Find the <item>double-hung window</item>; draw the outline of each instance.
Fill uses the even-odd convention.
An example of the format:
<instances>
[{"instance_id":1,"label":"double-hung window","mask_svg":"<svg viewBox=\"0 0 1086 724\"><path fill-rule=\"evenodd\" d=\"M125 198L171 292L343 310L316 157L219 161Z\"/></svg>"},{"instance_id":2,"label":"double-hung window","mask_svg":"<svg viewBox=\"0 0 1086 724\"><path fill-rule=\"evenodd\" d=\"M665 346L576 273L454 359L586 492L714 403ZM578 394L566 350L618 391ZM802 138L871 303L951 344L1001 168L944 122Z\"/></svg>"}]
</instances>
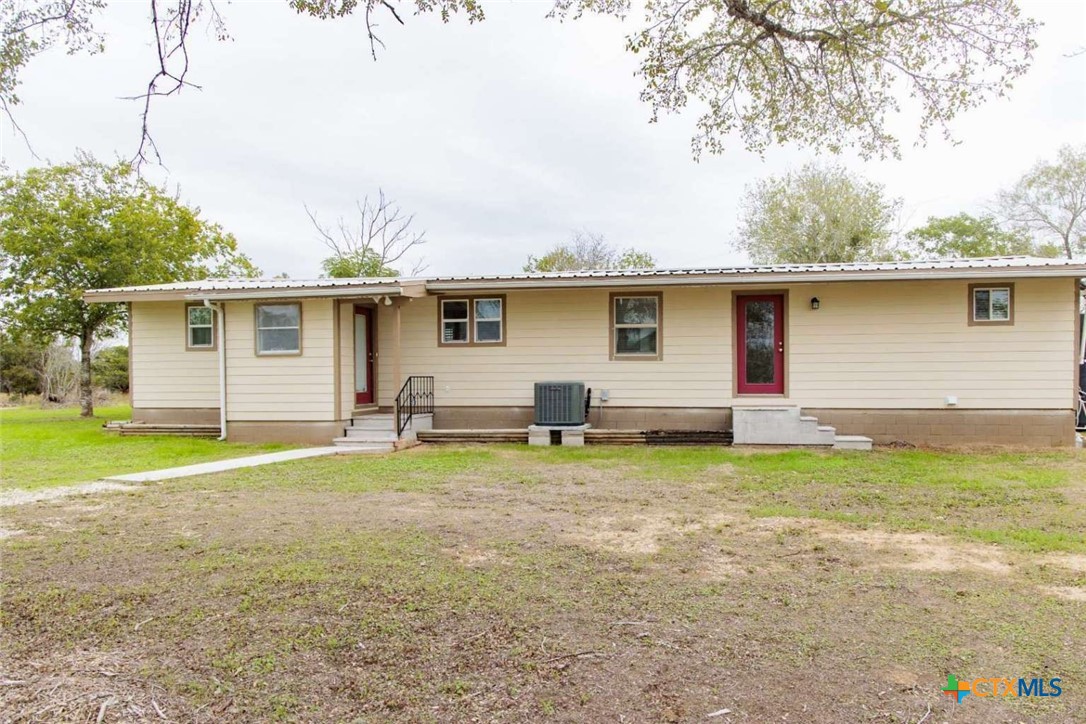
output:
<instances>
[{"instance_id":1,"label":"double-hung window","mask_svg":"<svg viewBox=\"0 0 1086 724\"><path fill-rule=\"evenodd\" d=\"M439 301L440 311L439 344L443 346L469 345L502 345L505 341L505 300L503 296L473 297L443 299Z\"/></svg>"},{"instance_id":2,"label":"double-hung window","mask_svg":"<svg viewBox=\"0 0 1086 724\"><path fill-rule=\"evenodd\" d=\"M611 352L611 359L642 359L657 360L661 358L661 317L662 295L658 293L650 294L612 294L611 299L612 345Z\"/></svg>"},{"instance_id":3,"label":"double-hung window","mask_svg":"<svg viewBox=\"0 0 1086 724\"><path fill-rule=\"evenodd\" d=\"M255 306L256 324L256 354L264 356L301 354L301 305L297 303L284 303L282 304L259 304Z\"/></svg>"},{"instance_id":4,"label":"double-hung window","mask_svg":"<svg viewBox=\"0 0 1086 724\"><path fill-rule=\"evenodd\" d=\"M503 341L503 300L499 298L478 298L473 300L474 330L474 339L476 343L499 343Z\"/></svg>"},{"instance_id":5,"label":"double-hung window","mask_svg":"<svg viewBox=\"0 0 1086 724\"><path fill-rule=\"evenodd\" d=\"M1013 324L1013 284L1004 284L1002 285L969 285L969 324L974 325L1006 325Z\"/></svg>"},{"instance_id":6,"label":"double-hung window","mask_svg":"<svg viewBox=\"0 0 1086 724\"><path fill-rule=\"evenodd\" d=\"M210 349L215 349L214 318L212 308L201 305L187 305L186 310L186 347L191 350Z\"/></svg>"}]
</instances>

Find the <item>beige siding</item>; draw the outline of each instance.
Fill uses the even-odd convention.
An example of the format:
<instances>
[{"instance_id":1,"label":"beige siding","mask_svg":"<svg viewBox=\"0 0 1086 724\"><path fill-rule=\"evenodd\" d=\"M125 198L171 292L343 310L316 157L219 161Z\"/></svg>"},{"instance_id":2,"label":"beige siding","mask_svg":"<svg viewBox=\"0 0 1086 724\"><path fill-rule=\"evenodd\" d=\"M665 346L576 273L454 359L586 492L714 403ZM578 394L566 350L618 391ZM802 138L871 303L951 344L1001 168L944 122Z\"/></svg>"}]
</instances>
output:
<instances>
[{"instance_id":1,"label":"beige siding","mask_svg":"<svg viewBox=\"0 0 1086 724\"><path fill-rule=\"evenodd\" d=\"M133 302L132 307L132 406L138 408L219 408L219 394L217 352L209 350L186 350L186 331L185 304L181 302Z\"/></svg>"},{"instance_id":2,"label":"beige siding","mask_svg":"<svg viewBox=\"0 0 1086 724\"><path fill-rule=\"evenodd\" d=\"M227 302L226 307L227 345L227 420L268 421L314 421L334 419L335 384L333 346L333 301L319 299L302 301L302 354L293 356L256 356L254 302Z\"/></svg>"},{"instance_id":3,"label":"beige siding","mask_svg":"<svg viewBox=\"0 0 1086 724\"><path fill-rule=\"evenodd\" d=\"M913 282L819 285L796 288L791 295L789 329L790 397L806 406L846 408L944 408L947 395L957 396L959 408L1053 409L1071 406L1075 317L1072 280L1015 280L1014 326L968 326L967 321L968 284L964 282ZM816 296L822 301L820 310L810 310L809 299Z\"/></svg>"},{"instance_id":4,"label":"beige siding","mask_svg":"<svg viewBox=\"0 0 1086 724\"><path fill-rule=\"evenodd\" d=\"M727 405L730 394L730 341L728 321L729 289L709 288L667 289L663 301L664 357L661 361L609 360L609 290L515 292L506 294L506 346L438 347L437 299L428 297L405 302L402 314L403 375L435 375L436 405L532 405L533 382L544 380L581 380L594 389L608 388L612 406L700 406ZM381 306L379 328L379 376L382 381L392 379L392 311ZM390 383L379 385L381 405L391 405L395 394Z\"/></svg>"},{"instance_id":5,"label":"beige siding","mask_svg":"<svg viewBox=\"0 0 1086 724\"><path fill-rule=\"evenodd\" d=\"M789 286L788 339L788 404L824 408L943 408L946 395L957 395L960 408L1066 409L1070 406L1073 378L1074 311L1071 280L1016 280L1014 326L983 327L967 325L967 282L961 281L851 283ZM438 406L532 405L532 382L551 379L581 380L595 390L609 389L611 407L722 407L751 402L751 398L732 398L732 288L664 288L662 361L609 361L608 290L508 292L507 297L507 346L452 348L437 345L437 301L433 298L414 299L403 306L403 375L434 375ZM391 309L380 307L379 346L380 404L393 404ZM822 309L813 312L808 300L819 296Z\"/></svg>"},{"instance_id":6,"label":"beige siding","mask_svg":"<svg viewBox=\"0 0 1086 724\"><path fill-rule=\"evenodd\" d=\"M1075 315L1071 280L1015 280L1014 326L968 326L966 281L838 283L790 285L787 321L788 395L782 402L820 409L942 409L947 395L956 395L961 409L1067 410L1072 400ZM571 379L610 392L609 407L648 408L721 408L753 401L733 398L732 287L663 288L663 359L656 361L614 361L609 359L609 290L507 292L506 297L506 346L438 347L437 297L404 300L402 311L402 374L434 375L437 406L531 406L535 381ZM330 421L336 417L336 354L339 362L339 406L343 416L353 407L353 319L350 302L342 302L337 351L333 300L303 301L303 355L263 358L255 355L253 302L227 302L228 419L243 421ZM134 406L142 408L202 408L218 406L217 354L210 351L185 351L184 303L179 302L137 302L132 305ZM377 318L378 352L377 385L379 405L390 406L394 397L392 307L379 305ZM820 298L821 309L811 311L809 299Z\"/></svg>"}]
</instances>

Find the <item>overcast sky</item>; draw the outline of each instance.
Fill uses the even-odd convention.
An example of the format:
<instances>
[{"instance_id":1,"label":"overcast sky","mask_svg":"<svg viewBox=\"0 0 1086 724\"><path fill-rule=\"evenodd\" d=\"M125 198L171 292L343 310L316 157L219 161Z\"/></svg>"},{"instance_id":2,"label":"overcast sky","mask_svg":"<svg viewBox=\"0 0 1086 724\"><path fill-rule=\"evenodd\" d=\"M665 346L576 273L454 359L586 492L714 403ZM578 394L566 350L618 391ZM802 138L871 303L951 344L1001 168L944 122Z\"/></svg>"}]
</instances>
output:
<instances>
[{"instance_id":1,"label":"overcast sky","mask_svg":"<svg viewBox=\"0 0 1086 724\"><path fill-rule=\"evenodd\" d=\"M743 188L764 175L782 173L817 157L797 147L773 148L762 158L735 146L723 155L691 159L692 112L648 124L649 108L640 102L635 57L624 51L624 35L636 26L604 17L564 23L544 19L548 2L485 3L487 21L473 26L455 19L444 27L435 17L409 17L405 29L384 22L385 49L373 63L360 17L324 23L295 15L282 0L220 4L234 40L219 43L201 31L192 48L191 81L204 87L155 104L152 125L168 171L153 169L150 176L180 188L182 197L237 236L242 247L268 275L285 272L296 278L317 276L324 252L302 207L306 203L328 221L352 212L354 200L383 187L427 232L428 273L518 272L528 254L539 254L580 227L603 233L612 243L651 251L661 266L714 265L747 261L731 247ZM1033 68L1007 99L993 102L954 123L958 146L934 137L926 148L912 148L909 135L900 161L864 162L848 155L838 159L904 199L902 228L922 224L927 216L980 211L999 188L1008 185L1039 158L1053 156L1059 145L1086 140L1086 54L1065 57L1086 45L1086 2L1021 0L1026 12L1044 23ZM101 27L108 33L106 53L99 56L48 54L26 69L17 116L40 157L60 163L82 148L102 158L131 157L139 141L138 105L120 98L140 93L153 66L146 2L111 2ZM3 157L12 170L39 164L7 126L0 130Z\"/></svg>"}]
</instances>

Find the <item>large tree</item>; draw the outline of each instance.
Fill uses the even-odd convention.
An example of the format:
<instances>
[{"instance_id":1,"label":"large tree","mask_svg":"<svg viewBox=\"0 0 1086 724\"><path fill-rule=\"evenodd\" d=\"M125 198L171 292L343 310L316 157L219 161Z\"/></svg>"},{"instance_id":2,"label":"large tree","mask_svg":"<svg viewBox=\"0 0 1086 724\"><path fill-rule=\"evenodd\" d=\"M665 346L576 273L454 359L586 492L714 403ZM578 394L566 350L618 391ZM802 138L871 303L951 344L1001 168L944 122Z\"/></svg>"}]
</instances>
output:
<instances>
[{"instance_id":1,"label":"large tree","mask_svg":"<svg viewBox=\"0 0 1086 724\"><path fill-rule=\"evenodd\" d=\"M86 289L172 282L214 276L255 276L259 272L239 250L233 236L201 218L197 210L136 175L128 163L103 164L84 154L72 163L42 167L0 177L0 318L41 338L75 338L81 351L80 400L83 416L93 416L91 356L94 341L120 332L126 322L122 304L88 304L82 297Z\"/></svg>"},{"instance_id":2,"label":"large tree","mask_svg":"<svg viewBox=\"0 0 1086 724\"><path fill-rule=\"evenodd\" d=\"M960 113L1006 93L1031 64L1038 23L1023 16L1014 0L654 0L643 5L643 19L627 34L627 48L639 56L643 100L651 106L652 117L682 110L692 101L703 109L693 140L694 151L722 152L736 131L750 150L792 141L832 152L847 146L866 156L897 155L899 144L887 121L904 109L899 99L906 97L921 141L933 127L949 135L949 124ZM107 0L10 0L0 6L0 108L7 111L19 101L16 91L24 67L34 56L53 46L100 51L105 45L95 23ZM227 38L226 22L213 0L143 0L149 9L151 45L158 52L145 89L137 97L144 109L138 158L158 154L149 131L148 112L152 99L177 93L189 85L190 55L187 40L202 18L213 34ZM357 13L364 18L372 57L383 44L375 32L379 18L404 24L408 14L438 13L444 22L459 12L473 22L484 19L481 0L285 0L297 12L329 20ZM634 6L629 0L555 0L551 17L574 18L586 13L626 17Z\"/></svg>"},{"instance_id":3,"label":"large tree","mask_svg":"<svg viewBox=\"0 0 1086 724\"><path fill-rule=\"evenodd\" d=\"M910 231L906 235L914 255L921 258L968 258L1015 255L1059 256L1062 250L1050 244L1035 244L1028 233L1018 229L1003 229L995 217L987 214L977 217L964 213L960 213L954 216L942 217L929 217L925 224Z\"/></svg>"},{"instance_id":4,"label":"large tree","mask_svg":"<svg viewBox=\"0 0 1086 724\"><path fill-rule=\"evenodd\" d=\"M808 164L799 171L764 179L747 188L742 204L739 233L735 245L757 263L843 263L881 260L894 257L896 253L891 244L892 226L901 202L886 197L882 186L855 176L840 167Z\"/></svg>"},{"instance_id":5,"label":"large tree","mask_svg":"<svg viewBox=\"0 0 1086 724\"><path fill-rule=\"evenodd\" d=\"M1040 161L1011 188L1000 193L997 200L1001 212L1010 223L1027 232L1031 232L1059 245L1064 255L1070 259L1076 254L1086 253L1086 145L1075 147L1066 145L1059 150L1055 162Z\"/></svg>"},{"instance_id":6,"label":"large tree","mask_svg":"<svg viewBox=\"0 0 1086 724\"><path fill-rule=\"evenodd\" d=\"M539 257L529 256L523 270L528 273L588 270L655 268L656 263L651 254L631 248L623 249L608 243L603 235L587 231L575 231L568 242L556 244L551 250Z\"/></svg>"}]
</instances>

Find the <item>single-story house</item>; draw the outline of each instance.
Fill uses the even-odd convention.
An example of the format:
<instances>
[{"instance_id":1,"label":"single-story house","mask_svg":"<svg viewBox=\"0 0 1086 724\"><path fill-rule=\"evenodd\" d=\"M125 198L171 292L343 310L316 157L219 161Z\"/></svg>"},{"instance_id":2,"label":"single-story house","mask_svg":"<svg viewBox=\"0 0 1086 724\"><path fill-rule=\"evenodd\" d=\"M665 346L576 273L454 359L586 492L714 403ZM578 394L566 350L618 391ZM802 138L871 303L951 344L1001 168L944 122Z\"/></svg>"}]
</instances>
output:
<instances>
[{"instance_id":1,"label":"single-story house","mask_svg":"<svg viewBox=\"0 0 1086 724\"><path fill-rule=\"evenodd\" d=\"M524 429L533 422L534 382L579 380L592 390L587 421L598 430L730 430L737 411L794 409L840 432L919 444L1000 443L1053 446L1072 445L1082 351L1078 318L1084 263L1019 256L955 260L359 279L222 279L87 291L87 301L128 304L133 419L158 424L220 424L228 440L330 443L367 413L391 413L402 390L431 395L434 429Z\"/></svg>"}]
</instances>

